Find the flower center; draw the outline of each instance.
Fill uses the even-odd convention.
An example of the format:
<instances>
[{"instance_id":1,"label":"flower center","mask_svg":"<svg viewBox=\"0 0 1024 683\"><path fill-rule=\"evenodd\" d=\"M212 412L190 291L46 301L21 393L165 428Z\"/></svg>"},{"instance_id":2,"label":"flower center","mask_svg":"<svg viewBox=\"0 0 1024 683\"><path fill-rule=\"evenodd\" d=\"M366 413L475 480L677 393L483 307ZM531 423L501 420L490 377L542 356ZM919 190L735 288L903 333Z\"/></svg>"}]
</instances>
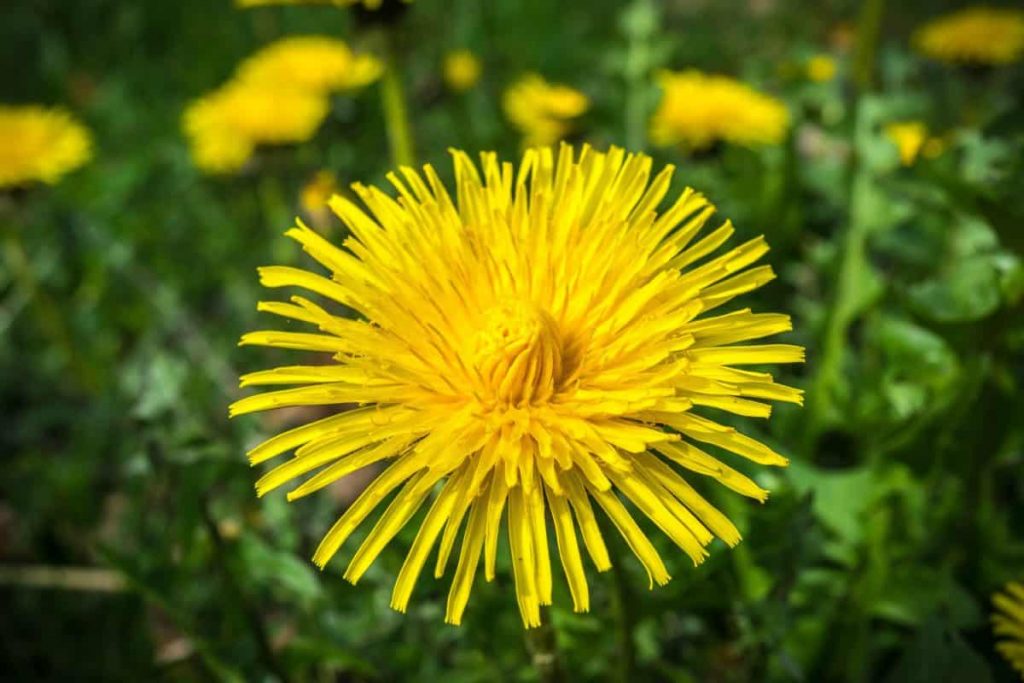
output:
<instances>
[{"instance_id":1,"label":"flower center","mask_svg":"<svg viewBox=\"0 0 1024 683\"><path fill-rule=\"evenodd\" d=\"M547 312L528 302L510 300L486 311L475 339L473 364L482 382L483 399L516 406L546 401L554 394L563 373L563 359L557 324Z\"/></svg>"}]
</instances>

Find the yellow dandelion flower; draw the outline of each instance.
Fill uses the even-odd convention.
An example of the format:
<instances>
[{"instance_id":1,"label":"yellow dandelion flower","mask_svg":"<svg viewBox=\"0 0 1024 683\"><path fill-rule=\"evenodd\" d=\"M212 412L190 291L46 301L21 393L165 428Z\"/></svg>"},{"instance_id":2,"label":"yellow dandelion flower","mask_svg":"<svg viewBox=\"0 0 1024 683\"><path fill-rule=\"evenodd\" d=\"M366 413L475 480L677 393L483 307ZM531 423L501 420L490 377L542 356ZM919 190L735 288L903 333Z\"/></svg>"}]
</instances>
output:
<instances>
[{"instance_id":1,"label":"yellow dandelion flower","mask_svg":"<svg viewBox=\"0 0 1024 683\"><path fill-rule=\"evenodd\" d=\"M565 85L548 83L541 75L531 73L524 76L506 90L503 99L503 108L508 119L524 135L524 146L531 147L549 146L563 139L572 129L571 120L580 116L589 109L589 100L582 92Z\"/></svg>"},{"instance_id":2,"label":"yellow dandelion flower","mask_svg":"<svg viewBox=\"0 0 1024 683\"><path fill-rule=\"evenodd\" d=\"M1024 677L1024 584L1017 582L1010 582L1005 586L1004 592L993 595L993 601L996 611L992 616L993 631L997 637L1001 636L1005 638L996 645L997 649L1010 664Z\"/></svg>"},{"instance_id":3,"label":"yellow dandelion flower","mask_svg":"<svg viewBox=\"0 0 1024 683\"><path fill-rule=\"evenodd\" d=\"M257 83L234 81L188 105L183 117L183 127L190 140L194 162L203 170L216 173L235 171L246 162L256 145L297 143L311 139L328 113L328 101L323 95L302 90L286 90Z\"/></svg>"},{"instance_id":4,"label":"yellow dandelion flower","mask_svg":"<svg viewBox=\"0 0 1024 683\"><path fill-rule=\"evenodd\" d=\"M898 149L901 164L905 166L913 165L917 158L919 153L927 138L927 128L921 121L908 121L906 122L894 122L886 125L884 129L885 135Z\"/></svg>"},{"instance_id":5,"label":"yellow dandelion flower","mask_svg":"<svg viewBox=\"0 0 1024 683\"><path fill-rule=\"evenodd\" d=\"M0 189L35 182L54 183L62 176L86 163L92 157L92 139L88 130L63 109L33 105L19 106L0 106Z\"/></svg>"},{"instance_id":6,"label":"yellow dandelion flower","mask_svg":"<svg viewBox=\"0 0 1024 683\"><path fill-rule=\"evenodd\" d=\"M664 71L659 74L658 81L663 91L663 98L651 121L650 134L653 143L660 146L682 145L694 149L705 148L718 141L723 141L743 145L777 144L782 141L788 128L789 116L786 107L781 101L758 92L746 85L729 77L702 74L694 69L683 72Z\"/></svg>"},{"instance_id":7,"label":"yellow dandelion flower","mask_svg":"<svg viewBox=\"0 0 1024 683\"><path fill-rule=\"evenodd\" d=\"M806 71L808 79L815 82L828 82L835 78L838 69L835 59L826 54L819 54L811 57L807 62L806 67Z\"/></svg>"},{"instance_id":8,"label":"yellow dandelion flower","mask_svg":"<svg viewBox=\"0 0 1024 683\"><path fill-rule=\"evenodd\" d=\"M332 195L336 194L338 189L336 176L331 172L326 170L321 170L303 187L300 196L300 204L304 214L309 217L315 227L323 228L329 224L330 215L328 203Z\"/></svg>"},{"instance_id":9,"label":"yellow dandelion flower","mask_svg":"<svg viewBox=\"0 0 1024 683\"><path fill-rule=\"evenodd\" d=\"M443 67L443 74L445 82L450 89L461 92L471 89L478 82L482 72L482 67L480 61L471 51L463 49L450 52L445 56Z\"/></svg>"},{"instance_id":10,"label":"yellow dandelion flower","mask_svg":"<svg viewBox=\"0 0 1024 683\"><path fill-rule=\"evenodd\" d=\"M264 85L268 87L281 85L294 89L305 89L314 92L328 92L360 88L376 80L382 75L383 67L381 61L370 55L356 55L344 41L323 36L308 35L284 38L264 47L241 63L237 73L240 81Z\"/></svg>"},{"instance_id":11,"label":"yellow dandelion flower","mask_svg":"<svg viewBox=\"0 0 1024 683\"><path fill-rule=\"evenodd\" d=\"M189 130L190 151L194 164L202 171L213 174L223 174L235 172L243 167L255 151L255 144L249 139L226 127L208 126L198 126Z\"/></svg>"},{"instance_id":12,"label":"yellow dandelion flower","mask_svg":"<svg viewBox=\"0 0 1024 683\"><path fill-rule=\"evenodd\" d=\"M930 21L915 33L913 41L917 49L926 56L948 63L967 63L983 65L1004 65L1020 59L1024 53L1024 11L981 7L970 7Z\"/></svg>"},{"instance_id":13,"label":"yellow dandelion flower","mask_svg":"<svg viewBox=\"0 0 1024 683\"><path fill-rule=\"evenodd\" d=\"M906 166L912 166L921 154L929 159L938 156L945 149L945 144L939 138L929 137L928 130L924 123L919 121L903 121L886 124L884 132L889 141L898 149L901 165Z\"/></svg>"},{"instance_id":14,"label":"yellow dandelion flower","mask_svg":"<svg viewBox=\"0 0 1024 683\"><path fill-rule=\"evenodd\" d=\"M493 579L501 527L507 529L518 605L526 628L540 624L540 607L553 601L550 526L576 611L589 610L589 596L579 540L599 572L611 566L593 504L607 516L649 574L651 585L669 582L669 569L625 504L633 504L698 565L715 536L734 546L741 535L680 473L706 476L739 493L764 502L767 491L704 449L710 445L762 465L784 466L788 460L766 445L705 415L705 409L767 419L772 400L802 403L801 391L776 383L770 374L740 366L802 362L800 346L750 343L792 329L788 315L722 309L723 305L775 278L770 266L750 267L769 250L762 236L713 257L734 231L729 221L698 240L715 207L689 188L659 214L674 168L653 175L652 159L613 148L605 154L563 145L557 155L548 147L526 151L518 169L485 152L479 168L464 152L453 151L456 192L452 198L431 166L388 175L399 197L356 183L352 188L365 207L335 195L330 205L352 233L340 248L300 223L286 233L329 272L328 276L280 265L259 270L263 286L304 289L360 315L350 320L299 294L284 302L260 302L259 310L314 326L312 332L266 330L246 334L239 343L331 353L333 365L282 367L243 375L241 386L298 385L241 398L230 407L231 416L298 405L334 405L339 412L275 436L248 452L254 466L295 450L256 483L259 496L305 476L286 496L295 501L362 467L386 462L387 466L329 530L312 558L322 568L386 498L397 492L351 559L344 577L354 584L428 498L432 499L396 581L390 606L404 612L429 554L438 545L434 576L442 576L460 536L445 621L460 624L481 560L486 580Z\"/></svg>"}]
</instances>

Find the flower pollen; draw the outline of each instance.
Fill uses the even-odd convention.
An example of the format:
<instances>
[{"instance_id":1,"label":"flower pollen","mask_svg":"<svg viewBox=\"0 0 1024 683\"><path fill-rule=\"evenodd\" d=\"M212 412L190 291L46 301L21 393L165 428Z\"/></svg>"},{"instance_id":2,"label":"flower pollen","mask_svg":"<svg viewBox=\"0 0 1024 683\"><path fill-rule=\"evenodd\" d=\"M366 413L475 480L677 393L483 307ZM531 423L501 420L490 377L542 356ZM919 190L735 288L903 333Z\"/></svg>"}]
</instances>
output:
<instances>
[{"instance_id":1,"label":"flower pollen","mask_svg":"<svg viewBox=\"0 0 1024 683\"><path fill-rule=\"evenodd\" d=\"M557 325L551 316L538 307L522 302L511 302L502 304L484 314L480 331L475 340L473 366L480 380L480 396L484 405L506 408L511 406L522 407L544 403L552 399L562 380L562 354Z\"/></svg>"}]
</instances>

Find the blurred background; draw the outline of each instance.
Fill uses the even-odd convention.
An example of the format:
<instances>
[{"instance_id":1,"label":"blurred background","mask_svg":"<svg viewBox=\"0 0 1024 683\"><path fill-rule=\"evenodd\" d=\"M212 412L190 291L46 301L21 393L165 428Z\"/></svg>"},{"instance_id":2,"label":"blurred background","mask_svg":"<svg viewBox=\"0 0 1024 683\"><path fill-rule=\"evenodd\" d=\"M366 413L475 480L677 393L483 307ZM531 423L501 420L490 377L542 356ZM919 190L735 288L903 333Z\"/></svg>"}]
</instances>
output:
<instances>
[{"instance_id":1,"label":"blurred background","mask_svg":"<svg viewBox=\"0 0 1024 683\"><path fill-rule=\"evenodd\" d=\"M994 649L991 595L1024 574L1024 154L1024 66L1017 60L944 59L913 38L924 24L964 5L933 1L633 0L427 0L374 10L319 6L237 8L230 0L7 0L0 12L0 103L62 107L90 133L89 157L53 182L12 182L0 188L0 453L0 677L6 680L457 681L538 680L514 603L507 556L494 584L478 581L462 628L442 625L447 583L423 576L407 616L387 608L392 583L417 526L406 528L355 589L343 581L340 561L321 574L308 559L322 534L373 473L358 473L322 494L289 506L281 494L257 500L244 452L260 439L308 416L292 411L227 421L239 373L284 362L287 353L236 348L240 334L259 327L257 265L307 263L283 234L297 215L337 241L343 225L321 210L325 197L355 181L378 184L403 153L451 178L447 149L496 150L509 159L537 135L645 151L679 167L675 183L705 192L744 237L766 234L778 280L745 299L744 305L794 314L793 342L807 346L807 365L785 371L780 380L808 390L806 407L784 406L752 432L793 459L789 469L750 473L773 494L764 506L709 485L702 490L744 531L744 542L732 551L720 543L698 570L664 543L674 581L649 593L642 567L628 559L618 573L592 574L592 612L574 615L562 584L550 617L565 680L754 681L1010 681L1016 674ZM385 72L334 88L315 129L282 144L267 144L252 131L237 155L212 169L185 111L232 79L241 62L277 39L310 33L343 40L354 52L380 58ZM649 122L666 98L658 73L691 69L734 77L785 106L786 124L776 139L752 143L716 132L704 142L652 138ZM517 107L508 89L530 72L576 90ZM404 97L412 130L405 149L393 120ZM515 113L546 107L565 125L545 126ZM982 32L982 44L1011 39Z\"/></svg>"}]
</instances>

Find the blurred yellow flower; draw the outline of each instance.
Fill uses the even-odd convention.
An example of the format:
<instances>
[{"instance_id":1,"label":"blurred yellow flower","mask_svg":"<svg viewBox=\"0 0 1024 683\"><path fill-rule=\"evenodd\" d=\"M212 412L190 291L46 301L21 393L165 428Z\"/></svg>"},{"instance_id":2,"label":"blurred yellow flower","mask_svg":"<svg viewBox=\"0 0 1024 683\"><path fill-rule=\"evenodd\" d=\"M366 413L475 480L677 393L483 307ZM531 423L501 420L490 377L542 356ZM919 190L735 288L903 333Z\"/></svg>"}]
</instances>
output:
<instances>
[{"instance_id":1,"label":"blurred yellow flower","mask_svg":"<svg viewBox=\"0 0 1024 683\"><path fill-rule=\"evenodd\" d=\"M919 121L901 121L887 124L884 129L885 135L896 147L899 153L900 161L903 166L912 166L920 155L930 158L938 156L945 149L945 144L941 139L929 136L928 130L924 123Z\"/></svg>"},{"instance_id":2,"label":"blurred yellow flower","mask_svg":"<svg viewBox=\"0 0 1024 683\"><path fill-rule=\"evenodd\" d=\"M571 119L581 116L589 107L589 100L582 92L565 85L548 83L540 75L532 73L524 76L506 90L503 97L503 108L508 119L524 135L524 145L528 147L539 146L548 146L564 138L572 129Z\"/></svg>"},{"instance_id":3,"label":"blurred yellow flower","mask_svg":"<svg viewBox=\"0 0 1024 683\"><path fill-rule=\"evenodd\" d=\"M261 283L270 288L303 288L332 303L334 313L304 297L258 304L259 310L313 326L313 333L269 330L245 334L240 344L329 353L333 364L273 368L242 376L242 387L296 385L245 397L230 406L231 416L293 406L334 406L334 414L277 435L248 452L253 466L295 451L256 481L259 496L305 476L286 497L300 499L369 464L386 463L385 468L326 534L312 559L323 568L381 503L392 498L351 559L344 577L354 585L388 544L431 498L395 584L390 606L404 613L427 558L440 540L434 575L441 577L461 534L445 620L460 624L482 559L486 580L493 580L502 518L506 521L517 600L524 627L540 625L540 607L553 599L550 529L576 611L589 610L589 595L579 539L599 572L612 566L592 504L596 503L648 572L651 587L670 581L669 569L624 502L648 518L697 565L716 536L731 546L741 541L738 529L690 485L682 473L710 477L735 492L764 502L768 492L699 445L723 449L761 465L784 466L788 461L768 446L704 415L706 410L767 419L773 400L801 404L803 393L741 366L802 362L805 351L796 345L750 342L791 330L790 316L742 309L720 314L722 306L774 279L770 266L750 267L769 251L763 236L712 257L734 232L729 222L698 239L715 208L700 194L687 188L660 216L656 211L670 190L672 166L653 174L653 159L614 148L605 153L563 147L526 150L518 169L485 152L478 167L464 152L453 151L456 192L450 195L432 166L388 175L400 197L397 201L375 187L351 186L365 208L336 194L330 205L352 234L339 248L300 223L288 232L330 275L282 266L260 268Z\"/></svg>"},{"instance_id":4,"label":"blurred yellow flower","mask_svg":"<svg viewBox=\"0 0 1024 683\"><path fill-rule=\"evenodd\" d=\"M62 108L49 108L36 105L14 106L0 105L0 188L12 187L34 182L54 183L62 176L86 163L92 156L92 139L89 131Z\"/></svg>"},{"instance_id":5,"label":"blurred yellow flower","mask_svg":"<svg viewBox=\"0 0 1024 683\"><path fill-rule=\"evenodd\" d=\"M993 596L993 601L996 611L992 617L993 630L996 637L1005 637L995 647L1012 666L1024 677L1024 584L1017 582L1010 582L1005 586L1004 591Z\"/></svg>"},{"instance_id":6,"label":"blurred yellow flower","mask_svg":"<svg viewBox=\"0 0 1024 683\"><path fill-rule=\"evenodd\" d=\"M360 88L378 79L383 72L383 65L378 59L370 55L355 55L344 41L323 36L312 35L283 38L263 48L243 61L238 68L237 77L241 81L263 85L267 87L280 86L296 89L305 89L315 92L327 92Z\"/></svg>"},{"instance_id":7,"label":"blurred yellow flower","mask_svg":"<svg viewBox=\"0 0 1024 683\"><path fill-rule=\"evenodd\" d=\"M936 60L953 63L970 63L984 65L1002 65L1016 61L1024 55L1024 11L983 7L972 7L932 20L914 34L914 43L921 53Z\"/></svg>"},{"instance_id":8,"label":"blurred yellow flower","mask_svg":"<svg viewBox=\"0 0 1024 683\"><path fill-rule=\"evenodd\" d=\"M781 101L758 92L737 80L723 76L707 75L695 70L688 70L683 72L662 71L657 78L663 92L662 100L650 123L650 134L653 144L661 146L681 145L693 149L704 149L719 140L742 145L777 144L783 140L789 124L789 117L786 107Z\"/></svg>"},{"instance_id":9,"label":"blurred yellow flower","mask_svg":"<svg viewBox=\"0 0 1024 683\"><path fill-rule=\"evenodd\" d=\"M190 140L194 162L203 170L215 173L231 172L240 168L248 159L256 145L297 143L311 139L329 111L326 96L302 90L290 90L248 82L233 81L219 89L195 101L188 106L183 117L183 127Z\"/></svg>"},{"instance_id":10,"label":"blurred yellow flower","mask_svg":"<svg viewBox=\"0 0 1024 683\"><path fill-rule=\"evenodd\" d=\"M300 205L303 211L309 218L315 227L324 228L329 224L330 214L328 203L330 199L338 190L336 177L331 171L321 170L302 188L300 195Z\"/></svg>"},{"instance_id":11,"label":"blurred yellow flower","mask_svg":"<svg viewBox=\"0 0 1024 683\"><path fill-rule=\"evenodd\" d=\"M251 157L255 149L255 143L248 138L226 127L197 125L187 129L190 141L190 150L193 161L200 170L213 174L221 174L230 173L241 169Z\"/></svg>"},{"instance_id":12,"label":"blurred yellow flower","mask_svg":"<svg viewBox=\"0 0 1024 683\"><path fill-rule=\"evenodd\" d=\"M481 76L482 68L479 59L469 50L462 49L450 52L445 56L443 68L444 80L450 89L460 92L468 90L476 84Z\"/></svg>"},{"instance_id":13,"label":"blurred yellow flower","mask_svg":"<svg viewBox=\"0 0 1024 683\"><path fill-rule=\"evenodd\" d=\"M806 67L807 76L811 81L818 82L828 82L835 78L837 71L837 65L834 58L826 54L813 55L807 62Z\"/></svg>"}]
</instances>

